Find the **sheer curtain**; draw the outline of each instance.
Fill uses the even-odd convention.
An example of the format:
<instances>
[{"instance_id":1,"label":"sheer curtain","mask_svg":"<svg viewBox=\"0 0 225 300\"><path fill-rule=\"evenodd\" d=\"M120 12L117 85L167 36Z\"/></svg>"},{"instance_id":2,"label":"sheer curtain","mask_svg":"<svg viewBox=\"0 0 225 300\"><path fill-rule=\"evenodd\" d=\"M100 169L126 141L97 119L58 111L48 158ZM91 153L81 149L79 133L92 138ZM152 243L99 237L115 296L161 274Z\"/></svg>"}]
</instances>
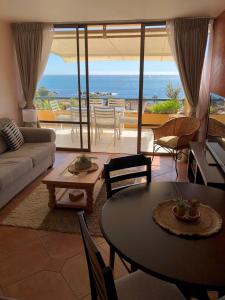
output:
<instances>
[{"instance_id":1,"label":"sheer curtain","mask_svg":"<svg viewBox=\"0 0 225 300\"><path fill-rule=\"evenodd\" d=\"M15 45L19 74L23 95L24 96L23 107L29 109L35 108L33 102L37 85L38 80L44 70L49 54L51 47L53 36L53 24L35 23L15 23L10 25L12 30Z\"/></svg>"},{"instance_id":2,"label":"sheer curtain","mask_svg":"<svg viewBox=\"0 0 225 300\"><path fill-rule=\"evenodd\" d=\"M176 62L179 73L186 97L190 106L190 110L189 114L192 116L196 116L196 110L198 105L201 77L207 41L209 18L194 18L187 19L183 18L179 18L167 21L167 31L170 45L172 53Z\"/></svg>"},{"instance_id":3,"label":"sheer curtain","mask_svg":"<svg viewBox=\"0 0 225 300\"><path fill-rule=\"evenodd\" d=\"M199 118L201 122L201 126L199 131L198 138L199 141L204 141L204 140L206 136L207 123L209 104L210 83L211 65L212 58L213 38L213 20L210 20L209 27L207 44L205 57L203 66L201 82L199 96L199 100L197 108L197 112L196 114L198 118Z\"/></svg>"}]
</instances>

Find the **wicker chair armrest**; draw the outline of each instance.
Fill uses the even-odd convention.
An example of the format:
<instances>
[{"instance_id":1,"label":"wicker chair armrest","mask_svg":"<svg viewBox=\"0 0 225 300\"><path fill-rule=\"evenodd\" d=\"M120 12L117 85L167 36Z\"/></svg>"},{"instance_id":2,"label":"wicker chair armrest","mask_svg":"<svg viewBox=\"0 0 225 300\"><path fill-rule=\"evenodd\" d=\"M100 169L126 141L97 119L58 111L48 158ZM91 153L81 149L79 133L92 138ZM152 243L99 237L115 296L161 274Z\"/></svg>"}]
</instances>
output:
<instances>
[{"instance_id":1,"label":"wicker chair armrest","mask_svg":"<svg viewBox=\"0 0 225 300\"><path fill-rule=\"evenodd\" d=\"M185 146L189 146L189 141L190 143L193 139L196 133L196 131L194 132L180 136L177 143L177 148L181 148Z\"/></svg>"},{"instance_id":2,"label":"wicker chair armrest","mask_svg":"<svg viewBox=\"0 0 225 300\"><path fill-rule=\"evenodd\" d=\"M152 128L151 128L153 132L154 136L154 140L156 140L162 137L174 135L174 130L173 126L174 127L172 123L168 122L167 122L162 125L158 127Z\"/></svg>"}]
</instances>

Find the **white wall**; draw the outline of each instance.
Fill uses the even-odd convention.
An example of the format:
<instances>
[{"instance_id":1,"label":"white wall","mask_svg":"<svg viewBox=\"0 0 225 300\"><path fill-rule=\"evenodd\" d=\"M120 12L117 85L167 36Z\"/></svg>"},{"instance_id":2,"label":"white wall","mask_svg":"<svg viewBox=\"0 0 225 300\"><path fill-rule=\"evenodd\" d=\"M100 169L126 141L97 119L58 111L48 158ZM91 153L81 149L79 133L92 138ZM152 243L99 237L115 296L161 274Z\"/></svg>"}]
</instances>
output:
<instances>
[{"instance_id":1,"label":"white wall","mask_svg":"<svg viewBox=\"0 0 225 300\"><path fill-rule=\"evenodd\" d=\"M15 120L19 124L21 120L21 115L18 104L18 96L17 85L16 72L15 57L13 45L12 36L9 24L4 22L0 22L0 117L8 117Z\"/></svg>"}]
</instances>

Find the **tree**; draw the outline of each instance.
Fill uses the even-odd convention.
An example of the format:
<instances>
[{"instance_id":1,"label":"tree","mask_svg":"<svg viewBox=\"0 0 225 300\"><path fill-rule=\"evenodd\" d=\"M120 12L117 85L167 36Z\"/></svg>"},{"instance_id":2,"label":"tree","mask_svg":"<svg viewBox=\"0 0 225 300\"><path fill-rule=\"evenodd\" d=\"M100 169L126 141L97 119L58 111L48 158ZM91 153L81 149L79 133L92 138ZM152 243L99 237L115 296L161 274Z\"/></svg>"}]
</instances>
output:
<instances>
[{"instance_id":1,"label":"tree","mask_svg":"<svg viewBox=\"0 0 225 300\"><path fill-rule=\"evenodd\" d=\"M37 89L36 93L36 97L53 97L57 95L57 93L53 91L48 90L46 87L42 86L41 86Z\"/></svg>"},{"instance_id":2,"label":"tree","mask_svg":"<svg viewBox=\"0 0 225 300\"><path fill-rule=\"evenodd\" d=\"M179 95L181 91L181 87L178 83L176 87L173 86L172 82L169 82L166 87L166 94L168 98L173 99L179 99Z\"/></svg>"}]
</instances>

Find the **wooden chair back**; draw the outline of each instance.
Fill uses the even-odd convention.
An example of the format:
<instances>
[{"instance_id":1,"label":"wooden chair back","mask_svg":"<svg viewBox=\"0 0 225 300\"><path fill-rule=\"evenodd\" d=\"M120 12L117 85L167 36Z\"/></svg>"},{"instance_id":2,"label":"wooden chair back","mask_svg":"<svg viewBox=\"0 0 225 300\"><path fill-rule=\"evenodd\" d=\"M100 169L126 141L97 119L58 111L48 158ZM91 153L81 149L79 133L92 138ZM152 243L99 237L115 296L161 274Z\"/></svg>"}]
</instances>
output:
<instances>
[{"instance_id":1,"label":"wooden chair back","mask_svg":"<svg viewBox=\"0 0 225 300\"><path fill-rule=\"evenodd\" d=\"M142 154L139 154L135 155L131 155L123 157L114 158L105 163L104 168L105 179L107 195L107 198L109 198L114 194L121 190L130 186L133 186L138 184L136 183L132 183L113 188L112 185L113 183L120 182L126 180L143 177L146 177L146 184L149 184L151 181L151 159L146 157ZM121 170L128 169L136 167L141 167L143 166L147 168L144 170L135 170L134 172L130 172L116 175L112 175L111 172Z\"/></svg>"},{"instance_id":2,"label":"wooden chair back","mask_svg":"<svg viewBox=\"0 0 225 300\"><path fill-rule=\"evenodd\" d=\"M117 295L113 277L111 268L106 266L100 253L94 243L88 231L86 222L83 211L78 213L80 228L83 240L86 256L89 274L90 286L91 288L92 300L96 299L105 300L118 300Z\"/></svg>"}]
</instances>

